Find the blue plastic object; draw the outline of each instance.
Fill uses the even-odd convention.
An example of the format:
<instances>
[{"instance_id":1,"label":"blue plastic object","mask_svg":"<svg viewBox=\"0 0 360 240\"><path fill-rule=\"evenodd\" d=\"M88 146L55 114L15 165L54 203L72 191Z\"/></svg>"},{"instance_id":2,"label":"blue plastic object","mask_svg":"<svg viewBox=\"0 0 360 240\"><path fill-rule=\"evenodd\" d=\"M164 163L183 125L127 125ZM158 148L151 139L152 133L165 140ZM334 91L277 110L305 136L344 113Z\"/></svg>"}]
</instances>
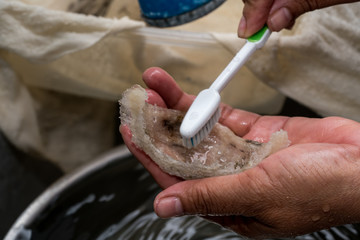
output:
<instances>
[{"instance_id":1,"label":"blue plastic object","mask_svg":"<svg viewBox=\"0 0 360 240\"><path fill-rule=\"evenodd\" d=\"M226 0L138 0L141 8L142 15L146 22L152 25L160 27L165 27L174 26L186 23L194 20L203 16L207 14L222 4Z\"/></svg>"}]
</instances>

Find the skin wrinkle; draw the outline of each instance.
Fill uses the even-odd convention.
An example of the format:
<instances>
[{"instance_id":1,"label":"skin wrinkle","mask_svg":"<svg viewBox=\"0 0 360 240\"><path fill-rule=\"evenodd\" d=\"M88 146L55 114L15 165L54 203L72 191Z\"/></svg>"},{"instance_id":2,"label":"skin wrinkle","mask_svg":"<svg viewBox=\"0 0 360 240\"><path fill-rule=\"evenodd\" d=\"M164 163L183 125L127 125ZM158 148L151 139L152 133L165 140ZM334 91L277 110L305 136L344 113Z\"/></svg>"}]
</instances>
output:
<instances>
[{"instance_id":1,"label":"skin wrinkle","mask_svg":"<svg viewBox=\"0 0 360 240\"><path fill-rule=\"evenodd\" d=\"M339 123L339 126L334 128L329 127L329 128L326 129L331 132L332 131L336 131L343 132L345 133L342 138L337 138L337 142L333 142L336 143L343 143L345 142L351 145L358 147L360 144L360 139L356 137L352 137L352 136L353 126L346 124L346 125ZM353 130L356 131L356 129ZM348 133L350 134L345 134Z\"/></svg>"},{"instance_id":2,"label":"skin wrinkle","mask_svg":"<svg viewBox=\"0 0 360 240\"><path fill-rule=\"evenodd\" d=\"M213 207L217 204L213 204L222 200L220 199L222 198L226 198L226 196L219 196L215 194L212 193L211 187L210 187L206 184L202 184L202 183L201 179L200 182L195 184L202 187L200 187L190 188L188 194L191 194L196 197L191 201L193 202L191 205L196 211L202 215L206 216L217 215L221 212L223 216L224 215L228 215L226 216L242 214L241 212L235 211L228 211L228 209L237 209L234 207L230 207L227 205L221 205L216 208ZM209 206L213 206L210 209ZM194 211L192 208L190 211ZM205 192L207 194L202 194ZM198 190L201 189L201 191Z\"/></svg>"},{"instance_id":3,"label":"skin wrinkle","mask_svg":"<svg viewBox=\"0 0 360 240\"><path fill-rule=\"evenodd\" d=\"M287 177L285 183L289 183L291 184L292 179L296 179L298 177L294 174L300 175L296 173L298 172L296 171L294 171L288 167L286 163L288 163L287 160L288 159L280 159L279 163L277 167L280 167L286 171L286 172L288 172L282 175ZM282 183L281 181L281 185L284 185L283 181ZM275 156L274 156L272 157L277 157Z\"/></svg>"},{"instance_id":4,"label":"skin wrinkle","mask_svg":"<svg viewBox=\"0 0 360 240\"><path fill-rule=\"evenodd\" d=\"M263 205L263 201L264 197L266 197L261 190L263 186L261 182L262 181L258 181L264 176L259 177L259 170L256 166L252 171L245 171L237 175L237 181L239 182L238 186L242 186L245 184L248 186L250 185L252 194L251 193L252 198L248 200L247 201L247 196L238 196L240 203L242 203L242 208L246 210L244 211L239 213L239 215L242 215L246 217L252 217L256 216L258 212L262 212L263 208L264 209ZM268 181L263 181L265 182L270 186L274 184ZM247 203L245 202L250 203L246 206L245 207L243 203ZM246 181L244 184L244 177ZM256 198L253 198L255 194ZM262 172L261 170L260 173Z\"/></svg>"},{"instance_id":5,"label":"skin wrinkle","mask_svg":"<svg viewBox=\"0 0 360 240\"><path fill-rule=\"evenodd\" d=\"M265 205L261 211L259 211L263 213L269 208L272 212L272 209L282 207L284 206L279 206L279 203L276 203L277 199L285 199L294 194L295 193L289 193L285 195L280 193L281 192L273 191L271 193L267 192L262 194L259 198L263 200L265 199L269 199L269 201L262 201L259 203L266 202L271 203L271 206ZM259 165L254 168L260 169L261 172L266 175L265 180L262 179L259 183L260 183L260 189L264 187L263 183L265 182L271 187L267 187L267 189L281 189L288 179L284 179L283 181L275 181L271 179L273 178L270 173L269 174L267 169L269 169L265 166L265 163L263 164L260 163ZM282 165L285 169L288 169ZM291 171L287 171L290 173L291 175ZM261 207L261 204L257 204L260 205Z\"/></svg>"},{"instance_id":6,"label":"skin wrinkle","mask_svg":"<svg viewBox=\"0 0 360 240\"><path fill-rule=\"evenodd\" d=\"M322 176L325 174L331 173L333 176L333 170L331 169L324 169L322 166L322 164L317 162L318 161L313 161L314 166L312 170L316 172L317 173L317 177L321 180L316 180L324 187L326 187L326 184L328 184L327 178L328 180L329 176L327 175L325 175L325 177ZM322 155L327 156L327 151L325 152L319 152L319 155ZM333 162L335 162L337 158L335 159L328 159L331 160ZM336 178L337 180L339 176L335 176Z\"/></svg>"},{"instance_id":7,"label":"skin wrinkle","mask_svg":"<svg viewBox=\"0 0 360 240\"><path fill-rule=\"evenodd\" d=\"M327 125L328 120L331 120L331 118L323 118L325 119L320 119L321 123L322 121L322 126L321 131L318 135L322 142L323 141L327 141L329 140L325 137L327 136L334 130L333 128L334 126L331 127ZM336 143L335 141L334 143Z\"/></svg>"},{"instance_id":8,"label":"skin wrinkle","mask_svg":"<svg viewBox=\"0 0 360 240\"><path fill-rule=\"evenodd\" d=\"M321 128L318 134L317 134L320 140L320 141L324 141L325 140L326 142L326 139L329 134L328 135L329 128L325 127Z\"/></svg>"},{"instance_id":9,"label":"skin wrinkle","mask_svg":"<svg viewBox=\"0 0 360 240\"><path fill-rule=\"evenodd\" d=\"M347 203L343 205L355 210L356 211L355 209L357 209L357 211L356 215L359 216L360 209L356 207L356 203L357 202L348 200L353 198L350 197L345 198L345 200L342 198L341 197L341 201L346 201ZM338 217L343 217L342 221L345 222L349 221L347 220L348 216L344 216L343 214L340 214L344 212L345 211L340 211L344 209L340 209L339 213L335 216ZM355 188L353 188L349 191L351 191L351 195L358 195L358 194ZM359 218L353 218L352 216L351 220L353 220L355 222L359 222L360 220ZM360 196L359 195L357 199L359 199ZM339 197L340 199L340 196Z\"/></svg>"},{"instance_id":10,"label":"skin wrinkle","mask_svg":"<svg viewBox=\"0 0 360 240\"><path fill-rule=\"evenodd\" d=\"M189 204L197 205L196 201L187 190L191 188L198 194L203 194L201 205L208 204L205 211L239 212L238 216L219 217L218 222L247 237L262 239L272 237L289 237L316 231L328 227L360 221L359 204L360 192L358 187L360 183L360 147L358 137L360 133L359 128L359 123L345 119L333 117L321 119L313 119L297 117L289 119L282 119L283 129L288 132L291 142L291 146L267 157L262 163L272 181L265 179L261 187L258 181L260 177L267 175L255 167L239 174L193 181L178 181L158 195L157 200L167 197L179 197L184 205ZM224 124L236 126L241 120L246 119L246 125L237 127L237 132L259 127L266 133L272 131L271 127L267 131L266 126L270 126L280 118L275 117L268 117L263 126L258 116L241 110L237 111L229 109L225 114L233 119L223 119ZM162 175L154 174L156 181L163 184L169 180ZM197 214L197 209L193 206L186 206L190 214ZM206 184L206 193L202 192L202 186ZM324 210L324 204L329 206L330 210ZM214 197L211 201L205 202L209 197ZM147 161L140 155L140 161ZM153 173L157 169L147 169ZM319 220L313 221L315 214L315 219L320 216ZM161 88L165 88L171 84L166 84ZM185 104L188 100L180 99ZM160 95L164 99L168 97Z\"/></svg>"},{"instance_id":11,"label":"skin wrinkle","mask_svg":"<svg viewBox=\"0 0 360 240\"><path fill-rule=\"evenodd\" d=\"M326 171L324 168L324 172L332 174L334 173L336 174L335 178L331 178L328 174L327 177L325 180L326 181L317 181L319 180L315 181L318 182L322 184L327 184L322 186L326 189L325 187L329 187L330 182L327 180L336 179L336 182L332 184L337 185L344 185L339 183L341 183L340 180L342 181L344 173L336 171L336 169L328 171L330 170L327 169ZM319 169L322 169L322 165L318 165L318 163L316 162L313 163L317 165L310 170L315 171L319 172L320 174L314 175L317 177L321 176L319 171ZM328 193L324 192L327 194L330 194L329 197L332 195L330 190ZM315 187L317 186L314 186L314 189L310 189L309 191L316 190ZM330 159L328 160L334 161L334 158ZM335 156L335 162L337 158ZM312 159L309 159L309 161L312 161ZM305 172L308 172L308 170L305 170ZM340 173L341 175L339 176L338 174ZM315 174L311 174L310 176L313 175ZM337 192L336 189L335 192ZM305 178L304 180L306 180ZM311 180L310 182L312 182Z\"/></svg>"},{"instance_id":12,"label":"skin wrinkle","mask_svg":"<svg viewBox=\"0 0 360 240\"><path fill-rule=\"evenodd\" d=\"M309 11L313 11L317 9L321 8L321 7L318 1L316 0L307 0L309 1L304 1L308 3Z\"/></svg>"},{"instance_id":13,"label":"skin wrinkle","mask_svg":"<svg viewBox=\"0 0 360 240\"><path fill-rule=\"evenodd\" d=\"M254 172L255 170L258 176L258 172L263 173L259 176L261 176L261 180L256 179L259 183L256 184L260 184L262 185L265 181L268 185L272 186L276 186L276 185L273 180L271 174L270 175L266 167L264 167L264 163L262 162L261 162L256 166L254 168ZM264 180L265 179L267 180Z\"/></svg>"},{"instance_id":14,"label":"skin wrinkle","mask_svg":"<svg viewBox=\"0 0 360 240\"><path fill-rule=\"evenodd\" d=\"M196 209L196 212L201 215L208 215L211 213L208 207L209 205L209 201L212 206L211 202L214 201L214 197L212 198L208 198L208 196L212 196L210 191L206 184L202 184L200 188L191 188L187 190L189 195L190 194L195 197L191 199L192 203L188 204L185 204L185 206L192 206L192 208ZM190 213L195 211L191 208L190 211L186 209L184 209L185 214L186 212ZM180 200L184 202L184 199Z\"/></svg>"},{"instance_id":15,"label":"skin wrinkle","mask_svg":"<svg viewBox=\"0 0 360 240\"><path fill-rule=\"evenodd\" d=\"M311 232L323 224L324 219L323 212L320 206L314 209L312 206L312 202L316 202L310 194L306 202L299 203L298 201L294 200L293 203L289 206L273 208L268 208L264 215L265 215L264 221L268 220L272 222L274 228L281 229L282 232L287 232L288 234L284 234L284 236L289 236L289 234L296 235L304 234L307 232ZM296 230L295 231L297 223L303 223L308 222L310 226L308 229ZM317 212L321 219L317 222L314 222L310 217L306 218L302 216L305 216L311 215ZM290 222L288 224L285 219L296 219L295 224ZM286 199L287 201L291 201L291 199Z\"/></svg>"},{"instance_id":16,"label":"skin wrinkle","mask_svg":"<svg viewBox=\"0 0 360 240\"><path fill-rule=\"evenodd\" d=\"M271 208L267 208L270 209L274 209L274 207L269 207ZM273 218L275 219L277 219L277 217L274 218L274 215ZM281 212L287 212L285 211L287 210L283 211ZM298 209L301 210L303 208ZM290 209L289 212L291 212ZM266 209L266 208L265 207L265 209ZM276 211L275 210L275 212L276 212Z\"/></svg>"},{"instance_id":17,"label":"skin wrinkle","mask_svg":"<svg viewBox=\"0 0 360 240\"><path fill-rule=\"evenodd\" d=\"M312 9L312 5L310 3L311 0L302 1L300 0L295 0L294 3L294 4L291 8L291 5L289 6L288 7L290 11L293 15L294 19L295 18L299 17L302 13L313 10L315 9ZM296 2L296 6L295 4ZM289 5L288 3L287 5Z\"/></svg>"},{"instance_id":18,"label":"skin wrinkle","mask_svg":"<svg viewBox=\"0 0 360 240\"><path fill-rule=\"evenodd\" d=\"M338 147L339 149L336 153L340 156L335 158L334 158L333 162L334 162L336 166L340 168L341 167L343 166L342 161L346 161L351 164L355 163L353 162L355 161L349 161L349 157L351 159L355 158L351 155L350 157L349 154L349 150L348 150L345 148L349 145L339 145Z\"/></svg>"}]
</instances>

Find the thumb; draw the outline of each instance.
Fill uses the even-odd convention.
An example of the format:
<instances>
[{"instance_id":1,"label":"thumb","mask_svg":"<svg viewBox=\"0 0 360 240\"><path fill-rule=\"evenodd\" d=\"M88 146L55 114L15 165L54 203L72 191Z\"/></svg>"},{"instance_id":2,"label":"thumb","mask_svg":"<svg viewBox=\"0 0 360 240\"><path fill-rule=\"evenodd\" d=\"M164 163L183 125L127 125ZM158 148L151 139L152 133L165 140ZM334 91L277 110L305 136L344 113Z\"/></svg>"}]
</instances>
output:
<instances>
[{"instance_id":1,"label":"thumb","mask_svg":"<svg viewBox=\"0 0 360 240\"><path fill-rule=\"evenodd\" d=\"M297 18L304 13L323 8L339 4L351 3L358 0L328 0L324 1L320 0L304 0L300 1L286 0L275 0L271 8L268 18L267 23L269 27L272 31L279 31L285 28L291 28Z\"/></svg>"},{"instance_id":2,"label":"thumb","mask_svg":"<svg viewBox=\"0 0 360 240\"><path fill-rule=\"evenodd\" d=\"M238 29L238 37L245 38L249 37L258 31L264 26L267 21L270 11L275 0L244 0L243 16L240 21Z\"/></svg>"},{"instance_id":3,"label":"thumb","mask_svg":"<svg viewBox=\"0 0 360 240\"><path fill-rule=\"evenodd\" d=\"M247 176L247 174L241 173L240 174L225 176L208 178L196 180L189 180L178 183L166 189L157 196L154 202L154 207L155 211L159 217L166 218L185 215L241 215L246 216L253 213L248 212L254 209L250 205L256 204L256 202L261 202L261 198L257 197L255 193L250 189L253 184Z\"/></svg>"},{"instance_id":4,"label":"thumb","mask_svg":"<svg viewBox=\"0 0 360 240\"><path fill-rule=\"evenodd\" d=\"M246 38L251 36L263 27L265 23L269 26L270 30L275 31L279 31L285 28L291 28L297 17L307 12L339 4L350 3L358 0L329 0L325 1L317 0L303 0L299 1L287 0L244 0L243 16L239 24L238 33L239 37Z\"/></svg>"}]
</instances>

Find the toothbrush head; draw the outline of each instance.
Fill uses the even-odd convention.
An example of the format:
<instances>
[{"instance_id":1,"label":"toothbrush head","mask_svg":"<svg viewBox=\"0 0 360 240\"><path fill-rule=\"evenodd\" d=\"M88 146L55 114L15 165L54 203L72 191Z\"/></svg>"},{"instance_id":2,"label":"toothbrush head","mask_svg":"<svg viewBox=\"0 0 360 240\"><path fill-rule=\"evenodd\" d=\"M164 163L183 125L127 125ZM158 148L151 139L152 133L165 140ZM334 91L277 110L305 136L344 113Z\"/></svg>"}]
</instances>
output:
<instances>
[{"instance_id":1,"label":"toothbrush head","mask_svg":"<svg viewBox=\"0 0 360 240\"><path fill-rule=\"evenodd\" d=\"M267 26L264 26L263 28L248 39L245 45L236 55L209 88L201 91L187 112L180 127L180 133L183 139L184 146L191 148L200 143L210 132L219 119L221 114L219 109L220 101L220 96L219 92L223 89L232 78L233 76L245 62L255 50L262 47L269 37L271 33Z\"/></svg>"},{"instance_id":2,"label":"toothbrush head","mask_svg":"<svg viewBox=\"0 0 360 240\"><path fill-rule=\"evenodd\" d=\"M206 89L201 91L194 101L186 114L180 127L180 133L182 137L183 141L185 147L190 148L194 147L200 143L211 131L214 126L218 121L221 114L219 106L220 106L220 96L218 92L214 90L210 89Z\"/></svg>"}]
</instances>

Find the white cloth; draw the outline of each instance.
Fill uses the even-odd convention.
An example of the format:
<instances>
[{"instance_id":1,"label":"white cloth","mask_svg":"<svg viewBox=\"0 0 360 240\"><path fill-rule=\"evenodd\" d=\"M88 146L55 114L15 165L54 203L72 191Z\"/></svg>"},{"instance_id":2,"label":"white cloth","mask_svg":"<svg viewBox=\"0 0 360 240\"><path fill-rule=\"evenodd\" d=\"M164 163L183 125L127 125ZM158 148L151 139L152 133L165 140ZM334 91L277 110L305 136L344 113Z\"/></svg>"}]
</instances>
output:
<instances>
[{"instance_id":1,"label":"white cloth","mask_svg":"<svg viewBox=\"0 0 360 240\"><path fill-rule=\"evenodd\" d=\"M0 7L0 128L13 143L22 149L37 153L59 164L65 171L69 171L93 158L98 154L112 147L115 129L116 103L123 91L135 83L142 84L141 73L150 66L160 66L174 76L184 90L194 94L209 86L245 41L236 37L236 29L242 6L241 0L229 0L211 14L197 21L170 29L157 29L146 27L143 21L127 18L139 15L134 1L112 0L113 9L104 18L68 12L72 0L62 1L28 1L2 0ZM279 111L284 99L283 95L266 85L262 81L278 89L285 94L325 115L339 115L358 120L360 108L359 51L359 4L333 7L307 14L300 19L292 31L284 31L279 34L274 33L264 48L258 52L223 91L222 100L231 105L260 113L273 114ZM121 12L120 19L115 18L117 12Z\"/></svg>"},{"instance_id":2,"label":"white cloth","mask_svg":"<svg viewBox=\"0 0 360 240\"><path fill-rule=\"evenodd\" d=\"M113 146L115 126L115 100L111 102L97 99L98 95L107 96L104 89L111 89L112 99L119 97L124 86L114 86L114 75L110 81L101 72L106 66L106 61L112 60L102 56L103 51L91 51L86 54L86 50L111 34L126 31L144 26L141 22L133 21L127 18L116 20L50 10L40 7L27 5L17 1L0 1L0 127L10 141L21 149L41 155L57 163L66 171L70 171L76 167L92 159L97 155ZM92 78L86 76L90 70L99 67L99 71ZM78 53L77 57L70 57L74 52ZM114 69L118 63L114 58ZM115 50L112 48L106 51L110 52Z\"/></svg>"},{"instance_id":3,"label":"white cloth","mask_svg":"<svg viewBox=\"0 0 360 240\"><path fill-rule=\"evenodd\" d=\"M257 77L280 91L284 94L311 108L323 116L340 116L360 121L360 13L360 2L349 4L339 5L308 13L301 17L291 31L284 31L274 35L263 50L256 53L255 58L247 64Z\"/></svg>"}]
</instances>

